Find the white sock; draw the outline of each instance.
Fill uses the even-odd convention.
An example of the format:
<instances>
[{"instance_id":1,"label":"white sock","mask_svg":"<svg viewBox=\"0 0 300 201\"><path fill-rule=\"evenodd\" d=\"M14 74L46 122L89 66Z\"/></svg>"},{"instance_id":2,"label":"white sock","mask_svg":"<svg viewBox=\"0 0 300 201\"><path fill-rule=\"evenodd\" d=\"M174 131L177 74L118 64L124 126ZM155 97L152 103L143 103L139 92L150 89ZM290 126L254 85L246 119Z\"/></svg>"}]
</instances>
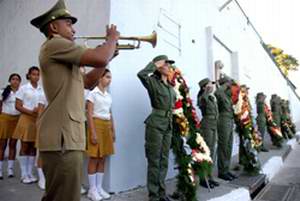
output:
<instances>
[{"instance_id":1,"label":"white sock","mask_svg":"<svg viewBox=\"0 0 300 201\"><path fill-rule=\"evenodd\" d=\"M8 160L8 169L14 169L14 160Z\"/></svg>"},{"instance_id":2,"label":"white sock","mask_svg":"<svg viewBox=\"0 0 300 201\"><path fill-rule=\"evenodd\" d=\"M27 165L28 157L26 156L19 156L19 160L21 172L21 177L26 177L27 175Z\"/></svg>"},{"instance_id":3,"label":"white sock","mask_svg":"<svg viewBox=\"0 0 300 201\"><path fill-rule=\"evenodd\" d=\"M104 174L103 172L97 172L96 175L96 182L97 188L98 190L102 189L103 178Z\"/></svg>"},{"instance_id":4,"label":"white sock","mask_svg":"<svg viewBox=\"0 0 300 201\"><path fill-rule=\"evenodd\" d=\"M28 175L33 176L33 168L35 164L35 156L28 156L28 162L27 169L28 167L27 171Z\"/></svg>"},{"instance_id":5,"label":"white sock","mask_svg":"<svg viewBox=\"0 0 300 201\"><path fill-rule=\"evenodd\" d=\"M38 176L39 176L39 180L44 181L45 181L44 172L43 174L42 168L37 168Z\"/></svg>"},{"instance_id":6,"label":"white sock","mask_svg":"<svg viewBox=\"0 0 300 201\"><path fill-rule=\"evenodd\" d=\"M88 189L92 190L96 190L96 174L88 174L89 186L90 188Z\"/></svg>"}]
</instances>

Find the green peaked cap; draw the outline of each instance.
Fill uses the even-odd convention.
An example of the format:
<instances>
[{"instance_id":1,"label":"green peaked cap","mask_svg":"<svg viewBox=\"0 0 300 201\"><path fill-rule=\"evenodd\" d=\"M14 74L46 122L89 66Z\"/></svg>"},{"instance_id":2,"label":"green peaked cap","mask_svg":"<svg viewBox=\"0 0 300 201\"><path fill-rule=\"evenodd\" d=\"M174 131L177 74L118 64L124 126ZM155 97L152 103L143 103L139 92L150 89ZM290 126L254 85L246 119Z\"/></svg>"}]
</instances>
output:
<instances>
[{"instance_id":1,"label":"green peaked cap","mask_svg":"<svg viewBox=\"0 0 300 201\"><path fill-rule=\"evenodd\" d=\"M71 14L66 8L66 6L64 0L58 0L58 2L49 10L45 13L33 19L32 19L30 23L37 28L41 30L43 29L43 27L52 21L56 20L57 19L65 19L63 18L71 19L71 20L73 24L77 22L77 18L71 15Z\"/></svg>"},{"instance_id":2,"label":"green peaked cap","mask_svg":"<svg viewBox=\"0 0 300 201\"><path fill-rule=\"evenodd\" d=\"M200 82L199 80L199 84L198 82L200 88L204 87L206 85L211 81L212 84L215 84L215 82L210 80L209 78L206 78L202 79Z\"/></svg>"},{"instance_id":3,"label":"green peaked cap","mask_svg":"<svg viewBox=\"0 0 300 201\"><path fill-rule=\"evenodd\" d=\"M166 55L158 55L160 56L156 56L153 60L153 62L156 62L162 60L164 60L168 63L173 64L176 62L174 60L170 60Z\"/></svg>"}]
</instances>

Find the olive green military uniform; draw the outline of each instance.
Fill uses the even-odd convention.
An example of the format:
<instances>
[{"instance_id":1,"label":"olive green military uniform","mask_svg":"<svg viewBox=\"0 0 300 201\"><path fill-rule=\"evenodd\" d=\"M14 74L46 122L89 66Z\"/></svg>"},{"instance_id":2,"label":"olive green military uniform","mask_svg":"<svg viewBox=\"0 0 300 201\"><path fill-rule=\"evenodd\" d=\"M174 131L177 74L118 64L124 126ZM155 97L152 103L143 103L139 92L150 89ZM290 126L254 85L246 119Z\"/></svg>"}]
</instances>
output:
<instances>
[{"instance_id":1,"label":"olive green military uniform","mask_svg":"<svg viewBox=\"0 0 300 201\"><path fill-rule=\"evenodd\" d=\"M144 86L147 90L151 101L151 105L153 109L152 112L145 121L146 126L145 143L145 151L148 164L147 182L147 186L149 193L149 201L158 201L165 196L165 178L167 174L168 166L168 160L169 152L171 144L172 132L172 109L174 104L175 98L175 93L173 89L169 84L165 84L162 80L155 75L150 76L149 74L153 73L156 69L155 63L150 62L146 67L138 73L138 76Z\"/></svg>"},{"instance_id":2,"label":"olive green military uniform","mask_svg":"<svg viewBox=\"0 0 300 201\"><path fill-rule=\"evenodd\" d=\"M80 58L86 50L82 47L78 46L72 41L66 39L58 35L54 35L51 39L47 39L42 46L40 50L39 60L40 64L44 90L49 104L41 116L37 123L38 131L38 147L43 162L42 166L46 179L46 190L42 201L80 201L80 187L82 182L83 152L85 150L84 115L84 93L83 78L79 68ZM42 31L44 26L53 20L60 18L70 18L74 24L77 18L72 17L66 9L63 1L59 1L56 5L46 13L32 20L31 23Z\"/></svg>"},{"instance_id":3,"label":"olive green military uniform","mask_svg":"<svg viewBox=\"0 0 300 201\"><path fill-rule=\"evenodd\" d=\"M281 120L282 132L285 138L287 139L291 139L293 136L294 135L293 130L293 123L291 121L289 107L288 102L283 99L281 101Z\"/></svg>"},{"instance_id":4,"label":"olive green military uniform","mask_svg":"<svg viewBox=\"0 0 300 201\"><path fill-rule=\"evenodd\" d=\"M230 167L232 150L233 138L233 123L234 118L233 111L233 105L231 97L231 93L230 88L226 88L225 85L221 85L217 90L215 94L217 100L219 112L218 127L217 125L218 135L218 174L221 175L225 175L229 173L229 169Z\"/></svg>"},{"instance_id":5,"label":"olive green military uniform","mask_svg":"<svg viewBox=\"0 0 300 201\"><path fill-rule=\"evenodd\" d=\"M217 129L218 113L218 109L216 97L211 93L204 91L203 94L198 94L197 100L197 104L200 109L202 114L201 127L201 134L203 137L210 150L211 156L215 164L215 151L217 139ZM200 81L199 85L202 87L206 84L207 84L209 80L205 80L205 79Z\"/></svg>"},{"instance_id":6,"label":"olive green military uniform","mask_svg":"<svg viewBox=\"0 0 300 201\"><path fill-rule=\"evenodd\" d=\"M272 97L270 101L271 108L273 119L276 124L280 129L281 127L281 112L282 114L281 106L280 101L281 103L281 99L280 97L276 95L272 95Z\"/></svg>"},{"instance_id":7,"label":"olive green military uniform","mask_svg":"<svg viewBox=\"0 0 300 201\"><path fill-rule=\"evenodd\" d=\"M266 114L264 109L265 103L265 95L262 93L258 93L256 98L257 116L256 120L258 129L259 133L260 132L262 138L263 148L264 146L264 137L266 130L267 125L267 121Z\"/></svg>"}]
</instances>

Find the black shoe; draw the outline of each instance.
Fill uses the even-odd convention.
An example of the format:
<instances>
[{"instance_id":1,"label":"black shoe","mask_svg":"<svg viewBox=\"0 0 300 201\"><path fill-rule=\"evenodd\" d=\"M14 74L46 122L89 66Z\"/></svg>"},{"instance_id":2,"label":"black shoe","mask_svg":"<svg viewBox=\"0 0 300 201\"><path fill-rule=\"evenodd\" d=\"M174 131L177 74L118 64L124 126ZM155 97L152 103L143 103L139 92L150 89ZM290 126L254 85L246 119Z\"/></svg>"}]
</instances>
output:
<instances>
[{"instance_id":1,"label":"black shoe","mask_svg":"<svg viewBox=\"0 0 300 201\"><path fill-rule=\"evenodd\" d=\"M210 186L212 183L213 186L218 187L220 185L219 182L216 181L212 179L210 179L209 182Z\"/></svg>"},{"instance_id":2,"label":"black shoe","mask_svg":"<svg viewBox=\"0 0 300 201\"><path fill-rule=\"evenodd\" d=\"M235 179L239 178L234 174L230 172L227 173L227 174L234 179Z\"/></svg>"},{"instance_id":3,"label":"black shoe","mask_svg":"<svg viewBox=\"0 0 300 201\"><path fill-rule=\"evenodd\" d=\"M267 148L263 147L261 149L262 152L269 152L269 150Z\"/></svg>"},{"instance_id":4,"label":"black shoe","mask_svg":"<svg viewBox=\"0 0 300 201\"><path fill-rule=\"evenodd\" d=\"M212 189L216 186L214 185L208 181L208 184L207 186L207 184L206 181L202 180L204 181L200 181L200 185L205 188L208 188L208 186L209 185L209 187Z\"/></svg>"},{"instance_id":5,"label":"black shoe","mask_svg":"<svg viewBox=\"0 0 300 201\"><path fill-rule=\"evenodd\" d=\"M221 174L223 175L218 175L219 178L224 180L227 181L232 181L233 179L230 175L226 174Z\"/></svg>"},{"instance_id":6,"label":"black shoe","mask_svg":"<svg viewBox=\"0 0 300 201\"><path fill-rule=\"evenodd\" d=\"M3 176L0 176L0 180L3 180Z\"/></svg>"},{"instance_id":7,"label":"black shoe","mask_svg":"<svg viewBox=\"0 0 300 201\"><path fill-rule=\"evenodd\" d=\"M172 201L168 196L164 196L166 197L160 198L160 201Z\"/></svg>"}]
</instances>

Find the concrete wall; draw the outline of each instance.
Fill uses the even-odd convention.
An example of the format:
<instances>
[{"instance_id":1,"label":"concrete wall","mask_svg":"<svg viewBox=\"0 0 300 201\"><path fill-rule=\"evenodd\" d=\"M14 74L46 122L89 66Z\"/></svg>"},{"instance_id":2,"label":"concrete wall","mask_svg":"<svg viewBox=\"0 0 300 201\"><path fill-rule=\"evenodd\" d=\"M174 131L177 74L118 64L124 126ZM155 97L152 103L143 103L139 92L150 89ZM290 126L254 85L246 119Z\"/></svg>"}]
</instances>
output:
<instances>
[{"instance_id":1,"label":"concrete wall","mask_svg":"<svg viewBox=\"0 0 300 201\"><path fill-rule=\"evenodd\" d=\"M176 65L181 68L191 89L192 98L195 102L198 89L198 80L207 77L214 78L214 61L220 59L224 61L225 67L223 71L251 87L250 94L254 110L254 97L257 92L263 91L270 97L271 93L276 93L285 98L290 98L295 121L300 121L300 116L296 112L300 107L299 102L288 89L285 82L260 45L258 40L235 5L231 4L220 13L218 9L223 0L189 0L185 1L175 0L120 0L116 1L98 0L81 1L77 0L67 1L70 10L80 19L75 27L79 35L87 35L103 33L105 24L109 22L117 24L122 36L148 35L155 29L159 37L157 46L154 50L149 44L142 43L142 49L131 51L122 51L118 57L112 61L110 67L113 74L113 81L110 89L113 97L113 113L115 120L117 136L116 149L116 154L111 157L107 165L106 185L110 191L115 192L131 189L140 185L145 185L146 179L146 161L144 151L144 126L143 122L151 110L149 99L145 90L136 76L137 72L141 69L155 56L163 53L176 60ZM39 47L44 37L28 24L30 20L53 4L54 0L43 2L37 0L17 1L4 0L0 4L0 47L1 51L0 58L2 70L0 84L4 86L8 74L14 70L24 74L28 66L36 64ZM234 52L234 56L226 50L211 36L215 35ZM168 177L173 177L176 173L173 168L173 156L171 156ZM238 151L236 144L234 154Z\"/></svg>"}]
</instances>

